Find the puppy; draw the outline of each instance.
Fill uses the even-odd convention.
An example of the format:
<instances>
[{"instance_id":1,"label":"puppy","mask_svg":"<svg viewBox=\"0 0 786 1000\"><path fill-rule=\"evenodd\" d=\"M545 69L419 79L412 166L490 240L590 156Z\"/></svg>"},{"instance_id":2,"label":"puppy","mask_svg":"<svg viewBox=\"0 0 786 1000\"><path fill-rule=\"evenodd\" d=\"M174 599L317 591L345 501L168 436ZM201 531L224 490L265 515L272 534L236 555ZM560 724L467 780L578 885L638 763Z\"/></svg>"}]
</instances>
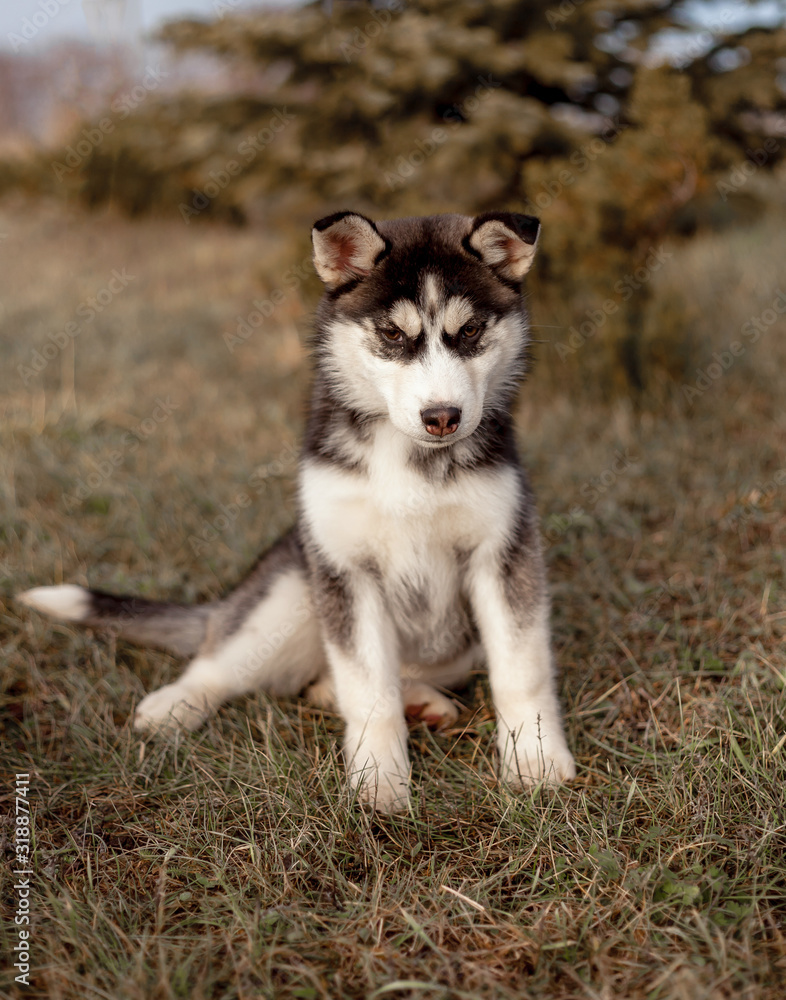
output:
<instances>
[{"instance_id":1,"label":"puppy","mask_svg":"<svg viewBox=\"0 0 786 1000\"><path fill-rule=\"evenodd\" d=\"M540 228L536 218L494 211L474 218L452 215L374 222L352 211L319 220L312 232L315 267L326 288L316 314L313 391L299 474L298 514L295 527L259 559L249 576L224 599L194 607L112 595L71 585L35 588L21 595L22 602L51 615L92 626L110 626L122 637L193 658L179 679L144 698L136 710L135 728L198 727L222 702L258 688L287 697L303 692L321 705L335 704L346 722L345 755L351 781L362 799L383 811L406 809L410 795L406 710L436 725L456 720L455 704L439 690L462 685L480 660L487 664L497 718L501 778L517 787L544 780L559 782L575 777L575 766L563 733L550 640L549 603L534 497L516 454L511 404L527 370L529 333L520 285L533 260Z\"/></svg>"}]
</instances>

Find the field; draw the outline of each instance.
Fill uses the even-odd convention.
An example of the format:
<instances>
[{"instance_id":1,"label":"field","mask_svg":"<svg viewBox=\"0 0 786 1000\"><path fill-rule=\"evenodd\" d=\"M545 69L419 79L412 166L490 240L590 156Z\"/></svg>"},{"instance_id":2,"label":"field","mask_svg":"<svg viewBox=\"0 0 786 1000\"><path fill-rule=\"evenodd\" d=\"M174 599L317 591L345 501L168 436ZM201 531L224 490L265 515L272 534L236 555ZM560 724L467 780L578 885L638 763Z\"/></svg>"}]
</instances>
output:
<instances>
[{"instance_id":1,"label":"field","mask_svg":"<svg viewBox=\"0 0 786 1000\"><path fill-rule=\"evenodd\" d=\"M786 299L784 226L778 218L732 235L700 238L657 275L650 335L679 308L701 359L680 383L664 379L657 399L598 401L592 390L560 390L560 361L545 343L517 409L520 443L538 494L552 580L555 637L569 737L580 772L570 787L515 796L494 780L493 711L482 674L463 692L460 722L447 734L412 728L415 801L410 815L377 819L352 803L343 779L337 716L259 695L231 704L197 734L140 741L128 725L137 701L180 669L175 658L45 620L13 603L13 592L44 583L78 582L153 596L212 597L232 583L291 520L294 471L308 377L304 346L319 287L303 267L307 234L294 248L262 232L155 219L136 222L21 199L0 204L4 265L0 273L0 505L0 712L3 728L2 843L13 862L14 775L29 773L33 839L29 988L14 982L14 865L3 867L0 995L59 998L508 998L564 1000L782 1000L786 978L786 680L784 546L786 531L786 323L772 303ZM561 328L532 301L537 338L559 342ZM268 321L255 327L254 311L279 287L285 295Z\"/></svg>"}]
</instances>

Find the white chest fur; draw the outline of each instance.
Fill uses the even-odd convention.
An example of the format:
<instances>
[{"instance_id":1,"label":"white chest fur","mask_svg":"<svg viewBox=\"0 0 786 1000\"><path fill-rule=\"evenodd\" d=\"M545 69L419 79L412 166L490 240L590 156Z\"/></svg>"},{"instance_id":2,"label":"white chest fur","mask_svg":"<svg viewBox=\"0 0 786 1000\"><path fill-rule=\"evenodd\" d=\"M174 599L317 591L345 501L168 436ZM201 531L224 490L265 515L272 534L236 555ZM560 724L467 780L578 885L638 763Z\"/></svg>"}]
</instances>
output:
<instances>
[{"instance_id":1,"label":"white chest fur","mask_svg":"<svg viewBox=\"0 0 786 1000\"><path fill-rule=\"evenodd\" d=\"M447 560L454 561L457 550L469 552L481 545L500 546L509 537L519 503L517 471L507 466L459 472L443 482L433 482L409 462L413 443L388 423L377 428L365 451L364 471L349 471L325 462L306 461L301 470L300 495L302 512L313 537L327 558L340 571L371 559L384 575L396 577L421 576L428 564L436 568Z\"/></svg>"}]
</instances>

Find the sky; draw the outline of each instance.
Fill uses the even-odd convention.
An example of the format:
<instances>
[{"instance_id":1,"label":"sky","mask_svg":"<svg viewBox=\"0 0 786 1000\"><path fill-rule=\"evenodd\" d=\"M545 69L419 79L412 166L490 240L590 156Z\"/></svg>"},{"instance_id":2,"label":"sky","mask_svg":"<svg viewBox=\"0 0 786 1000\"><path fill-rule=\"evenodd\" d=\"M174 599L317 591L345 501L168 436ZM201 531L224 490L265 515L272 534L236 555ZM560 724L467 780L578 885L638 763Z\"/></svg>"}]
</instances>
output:
<instances>
[{"instance_id":1,"label":"sky","mask_svg":"<svg viewBox=\"0 0 786 1000\"><path fill-rule=\"evenodd\" d=\"M33 52L42 50L50 43L69 36L98 42L104 39L135 42L165 21L180 17L193 16L209 19L228 8L243 8L293 4L299 0L13 0L0 4L0 49ZM742 0L686 0L684 8L695 25L713 29L728 30L742 27L751 22L774 25L784 18L784 0L757 0L750 6Z\"/></svg>"},{"instance_id":2,"label":"sky","mask_svg":"<svg viewBox=\"0 0 786 1000\"><path fill-rule=\"evenodd\" d=\"M67 37L98 41L111 37L118 41L135 41L142 35L150 32L165 21L190 16L212 19L221 10L270 6L274 0L164 0L14 0L0 4L0 48L13 51L39 51L52 42ZM277 6L282 6L282 0L278 0Z\"/></svg>"}]
</instances>

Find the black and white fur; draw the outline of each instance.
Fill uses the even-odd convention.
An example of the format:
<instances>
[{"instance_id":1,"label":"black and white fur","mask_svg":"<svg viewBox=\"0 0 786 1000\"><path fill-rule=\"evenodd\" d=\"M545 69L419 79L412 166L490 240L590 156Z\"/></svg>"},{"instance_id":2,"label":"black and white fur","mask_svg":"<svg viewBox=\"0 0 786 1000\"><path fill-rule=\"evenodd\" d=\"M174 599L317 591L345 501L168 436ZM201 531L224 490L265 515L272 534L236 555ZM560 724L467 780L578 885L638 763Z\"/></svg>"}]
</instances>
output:
<instances>
[{"instance_id":1,"label":"black and white fur","mask_svg":"<svg viewBox=\"0 0 786 1000\"><path fill-rule=\"evenodd\" d=\"M571 779L576 770L563 733L549 633L549 603L533 493L517 459L510 406L527 368L528 322L519 287L534 258L539 221L512 213L403 219L377 223L345 211L320 221L313 229L314 264L327 289L316 314L314 390L299 474L299 511L295 528L261 558L245 581L223 600L195 607L117 597L71 585L36 588L20 596L23 603L63 619L112 628L124 638L194 657L179 679L142 699L133 724L139 731L177 725L195 729L224 701L259 688L278 695L305 694L318 703L337 705L346 723L345 754L351 780L364 800L385 811L407 807L409 779L406 711L438 724L455 720L455 704L437 689L461 686L479 659L487 662L497 717L501 777L514 785Z\"/></svg>"}]
</instances>

